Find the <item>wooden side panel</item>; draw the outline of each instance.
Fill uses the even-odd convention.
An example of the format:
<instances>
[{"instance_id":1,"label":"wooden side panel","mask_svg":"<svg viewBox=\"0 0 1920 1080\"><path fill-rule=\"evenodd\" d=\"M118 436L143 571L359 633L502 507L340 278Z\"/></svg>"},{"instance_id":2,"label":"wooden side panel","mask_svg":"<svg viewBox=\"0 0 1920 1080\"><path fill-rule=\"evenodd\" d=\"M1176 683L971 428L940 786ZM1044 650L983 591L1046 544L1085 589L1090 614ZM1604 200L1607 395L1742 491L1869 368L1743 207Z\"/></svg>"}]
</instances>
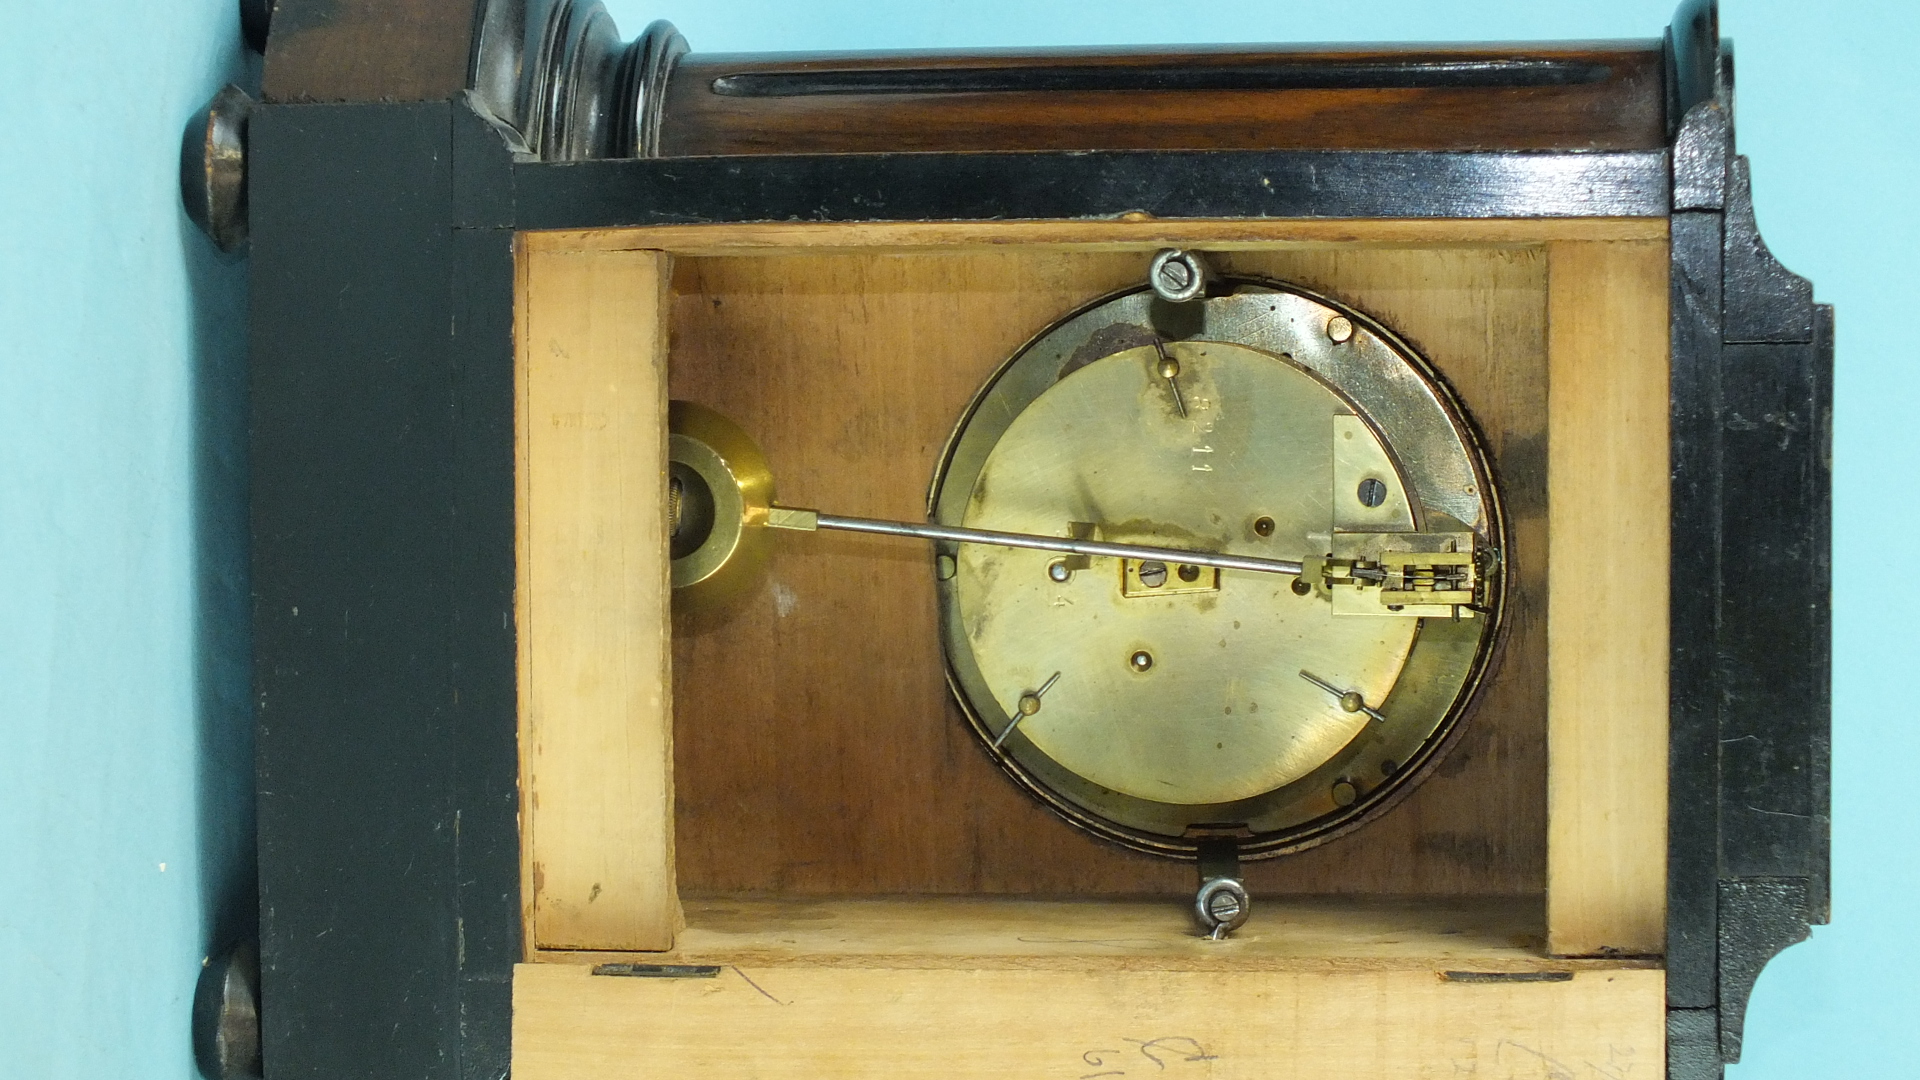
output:
<instances>
[{"instance_id":1,"label":"wooden side panel","mask_svg":"<svg viewBox=\"0 0 1920 1080\"><path fill-rule=\"evenodd\" d=\"M522 250L518 307L520 503L517 607L520 654L524 882L531 948L669 949L680 918L675 881L664 483L666 455L666 331L663 316L669 259L654 251L595 256Z\"/></svg>"},{"instance_id":2,"label":"wooden side panel","mask_svg":"<svg viewBox=\"0 0 1920 1080\"><path fill-rule=\"evenodd\" d=\"M1658 242L1551 244L1549 259L1549 728L1548 945L1554 954L1658 954L1664 944L1667 786L1669 499L1667 248Z\"/></svg>"},{"instance_id":3,"label":"wooden side panel","mask_svg":"<svg viewBox=\"0 0 1920 1080\"><path fill-rule=\"evenodd\" d=\"M1273 972L929 970L723 967L716 977L683 979L594 976L583 966L540 964L519 967L515 977L513 1072L516 1080L593 1080L634 1075L779 1078L1139 1078L1213 1080L1402 1080L1470 1076L1495 1080L1580 1076L1657 1080L1664 1076L1664 978L1659 970L1607 970L1575 973L1563 981L1451 981L1433 969L1347 973Z\"/></svg>"}]
</instances>

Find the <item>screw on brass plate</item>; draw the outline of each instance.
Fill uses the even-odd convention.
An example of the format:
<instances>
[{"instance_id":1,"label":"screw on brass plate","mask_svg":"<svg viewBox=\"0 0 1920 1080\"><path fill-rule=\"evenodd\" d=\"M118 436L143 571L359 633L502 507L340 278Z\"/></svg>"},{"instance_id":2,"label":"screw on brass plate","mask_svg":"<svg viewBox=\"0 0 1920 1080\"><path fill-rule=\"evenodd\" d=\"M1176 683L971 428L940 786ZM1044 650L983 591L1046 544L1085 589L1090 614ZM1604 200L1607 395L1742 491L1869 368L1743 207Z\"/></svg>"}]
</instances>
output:
<instances>
[{"instance_id":1,"label":"screw on brass plate","mask_svg":"<svg viewBox=\"0 0 1920 1080\"><path fill-rule=\"evenodd\" d=\"M1198 565L1182 564L1178 566L1177 575L1182 581L1191 583L1198 580L1201 575L1201 569Z\"/></svg>"},{"instance_id":2,"label":"screw on brass plate","mask_svg":"<svg viewBox=\"0 0 1920 1080\"><path fill-rule=\"evenodd\" d=\"M1371 508L1379 507L1386 500L1387 488L1384 482L1376 478L1369 477L1361 481L1357 489L1357 497L1364 506Z\"/></svg>"},{"instance_id":3,"label":"screw on brass plate","mask_svg":"<svg viewBox=\"0 0 1920 1080\"><path fill-rule=\"evenodd\" d=\"M1354 784L1347 780L1341 779L1332 784L1331 795L1337 806L1344 807L1352 805L1357 800L1357 790Z\"/></svg>"},{"instance_id":4,"label":"screw on brass plate","mask_svg":"<svg viewBox=\"0 0 1920 1080\"><path fill-rule=\"evenodd\" d=\"M1167 579L1168 571L1165 563L1157 561L1147 561L1140 564L1138 570L1138 576L1141 583L1150 588L1158 588L1164 585Z\"/></svg>"}]
</instances>

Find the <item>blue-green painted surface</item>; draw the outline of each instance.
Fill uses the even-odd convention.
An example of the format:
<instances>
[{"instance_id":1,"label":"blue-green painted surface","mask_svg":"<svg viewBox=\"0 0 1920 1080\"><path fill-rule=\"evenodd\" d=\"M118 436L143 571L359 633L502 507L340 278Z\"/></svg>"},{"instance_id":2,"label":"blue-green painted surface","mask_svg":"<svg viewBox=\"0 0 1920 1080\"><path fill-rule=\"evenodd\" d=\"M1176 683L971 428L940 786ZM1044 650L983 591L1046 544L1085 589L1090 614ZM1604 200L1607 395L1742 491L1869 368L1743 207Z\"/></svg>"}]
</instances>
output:
<instances>
[{"instance_id":1,"label":"blue-green painted surface","mask_svg":"<svg viewBox=\"0 0 1920 1080\"><path fill-rule=\"evenodd\" d=\"M246 714L241 328L244 266L215 258L179 212L177 158L183 120L242 66L232 5L172 0L94 5L15 0L0 10L0 101L10 137L0 162L0 976L0 1077L172 1078L192 1075L186 1018L207 942L245 931L251 884L251 747Z\"/></svg>"},{"instance_id":2,"label":"blue-green painted surface","mask_svg":"<svg viewBox=\"0 0 1920 1080\"><path fill-rule=\"evenodd\" d=\"M196 970L210 943L247 929L249 746L245 727L241 267L214 257L177 211L174 164L180 123L224 80L244 76L230 3L170 0L85 6L16 0L0 17L0 96L13 138L0 161L0 662L0 1077L181 1078L192 1076L185 1020ZM1920 784L1903 775L1920 754L1903 677L1920 661L1908 615L1875 598L1920 522L1906 488L1919 475L1920 359L1908 336L1920 218L1913 210L1920 93L1906 62L1920 36L1920 8L1898 3L1727 0L1723 29L1739 43L1739 145L1752 156L1760 224L1775 253L1839 308L1836 446L1834 924L1774 961L1753 999L1741 1080L1912 1076L1920 1059L1920 954L1910 918L1920 892ZM1264 41L1565 39L1655 36L1672 15L1669 3L1636 0L1604 4L1388 2L1293 4L991 2L876 5L816 0L665 0L657 6L616 0L608 5L629 36L654 16L673 19L699 51ZM1568 1062L1580 1080L1612 1075Z\"/></svg>"}]
</instances>

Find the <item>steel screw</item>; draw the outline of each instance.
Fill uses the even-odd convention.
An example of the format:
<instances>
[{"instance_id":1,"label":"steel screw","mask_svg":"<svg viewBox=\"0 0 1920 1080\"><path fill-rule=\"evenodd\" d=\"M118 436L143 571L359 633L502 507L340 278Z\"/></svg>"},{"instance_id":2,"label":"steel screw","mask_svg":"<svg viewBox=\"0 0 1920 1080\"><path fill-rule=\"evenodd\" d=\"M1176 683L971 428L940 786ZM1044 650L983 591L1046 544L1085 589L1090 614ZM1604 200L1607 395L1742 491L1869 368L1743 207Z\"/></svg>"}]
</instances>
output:
<instances>
[{"instance_id":1,"label":"steel screw","mask_svg":"<svg viewBox=\"0 0 1920 1080\"><path fill-rule=\"evenodd\" d=\"M1387 488L1384 482L1376 478L1369 477L1359 483L1356 495L1359 500L1365 507L1374 508L1383 504L1387 494Z\"/></svg>"},{"instance_id":2,"label":"steel screw","mask_svg":"<svg viewBox=\"0 0 1920 1080\"><path fill-rule=\"evenodd\" d=\"M1241 881L1231 878L1208 878L1203 881L1195 897L1195 911L1208 938L1221 941L1231 932L1247 922L1250 911L1250 899Z\"/></svg>"},{"instance_id":3,"label":"steel screw","mask_svg":"<svg viewBox=\"0 0 1920 1080\"><path fill-rule=\"evenodd\" d=\"M1204 292L1206 275L1205 266L1196 254L1177 249L1168 249L1159 253L1150 265L1148 277L1150 286L1161 299L1176 303L1182 303L1199 298Z\"/></svg>"},{"instance_id":4,"label":"steel screw","mask_svg":"<svg viewBox=\"0 0 1920 1080\"><path fill-rule=\"evenodd\" d=\"M1348 318L1336 315L1327 322L1326 333L1330 340L1337 344L1347 342L1353 335L1354 330L1353 325Z\"/></svg>"},{"instance_id":5,"label":"steel screw","mask_svg":"<svg viewBox=\"0 0 1920 1080\"><path fill-rule=\"evenodd\" d=\"M1150 588L1158 588L1164 585L1167 579L1168 571L1166 564L1158 561L1148 561L1140 564L1137 571L1138 577L1142 584Z\"/></svg>"}]
</instances>

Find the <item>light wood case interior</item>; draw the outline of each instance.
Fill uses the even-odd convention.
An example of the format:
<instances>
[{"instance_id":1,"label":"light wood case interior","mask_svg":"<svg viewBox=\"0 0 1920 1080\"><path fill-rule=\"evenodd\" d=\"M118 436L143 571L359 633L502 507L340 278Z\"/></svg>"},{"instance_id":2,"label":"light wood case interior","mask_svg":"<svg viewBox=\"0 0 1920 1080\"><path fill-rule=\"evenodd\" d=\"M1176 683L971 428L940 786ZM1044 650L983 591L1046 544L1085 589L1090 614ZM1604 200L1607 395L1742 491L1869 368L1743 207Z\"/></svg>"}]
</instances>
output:
<instances>
[{"instance_id":1,"label":"light wood case interior","mask_svg":"<svg viewBox=\"0 0 1920 1080\"><path fill-rule=\"evenodd\" d=\"M964 1069L936 1059L1059 1019L1037 1043L1075 1075L1100 1072L1085 1055L1177 1035L1250 1054L1291 1036L1232 1034L1255 1021L1207 1005L1207 973L1231 973L1237 1007L1292 1008L1287 1025L1309 1031L1325 994L1425 1038L1502 1015L1564 1053L1637 1052L1633 1075L1660 1075L1660 972L1628 958L1660 953L1664 930L1666 767L1666 245L1663 220L1561 222L1110 222L831 226L709 226L524 235L520 248L520 588L523 862L529 960L516 979L516 1076L579 1075L641 1049L667 1063L737 1072L1009 1072L1000 1049L973 1049ZM849 515L918 518L942 444L974 392L1006 357L1063 313L1141 280L1150 254L1168 244L1206 248L1225 271L1292 281L1369 312L1414 345L1452 384L1485 438L1511 521L1512 613L1487 689L1440 770L1380 820L1311 852L1247 866L1255 919L1229 944L1197 942L1181 910L1194 870L1095 842L1037 806L1003 777L960 720L941 671L930 552L913 543L837 534L781 534L764 577L723 614L667 617L660 510L665 396L700 401L739 422L769 455L782 501ZM822 1017L853 1006L923 1036L924 1050L858 1048L817 1030ZM584 965L617 954L642 962L721 965L713 980L590 978ZM1301 1076L1354 1064L1394 1076L1395 1049L1309 1049L1292 1051ZM1118 1016L1151 997L1164 1025L1081 1029L1074 1010ZM940 1008L942 990L999 1002L936 1023L901 1002ZM1515 1055L1472 1034L1459 1052L1519 1076ZM776 1024L759 1048L727 1037L727 1024ZM1453 981L1455 970L1539 975L1534 981ZM1601 1022L1633 1037L1583 1042Z\"/></svg>"}]
</instances>

